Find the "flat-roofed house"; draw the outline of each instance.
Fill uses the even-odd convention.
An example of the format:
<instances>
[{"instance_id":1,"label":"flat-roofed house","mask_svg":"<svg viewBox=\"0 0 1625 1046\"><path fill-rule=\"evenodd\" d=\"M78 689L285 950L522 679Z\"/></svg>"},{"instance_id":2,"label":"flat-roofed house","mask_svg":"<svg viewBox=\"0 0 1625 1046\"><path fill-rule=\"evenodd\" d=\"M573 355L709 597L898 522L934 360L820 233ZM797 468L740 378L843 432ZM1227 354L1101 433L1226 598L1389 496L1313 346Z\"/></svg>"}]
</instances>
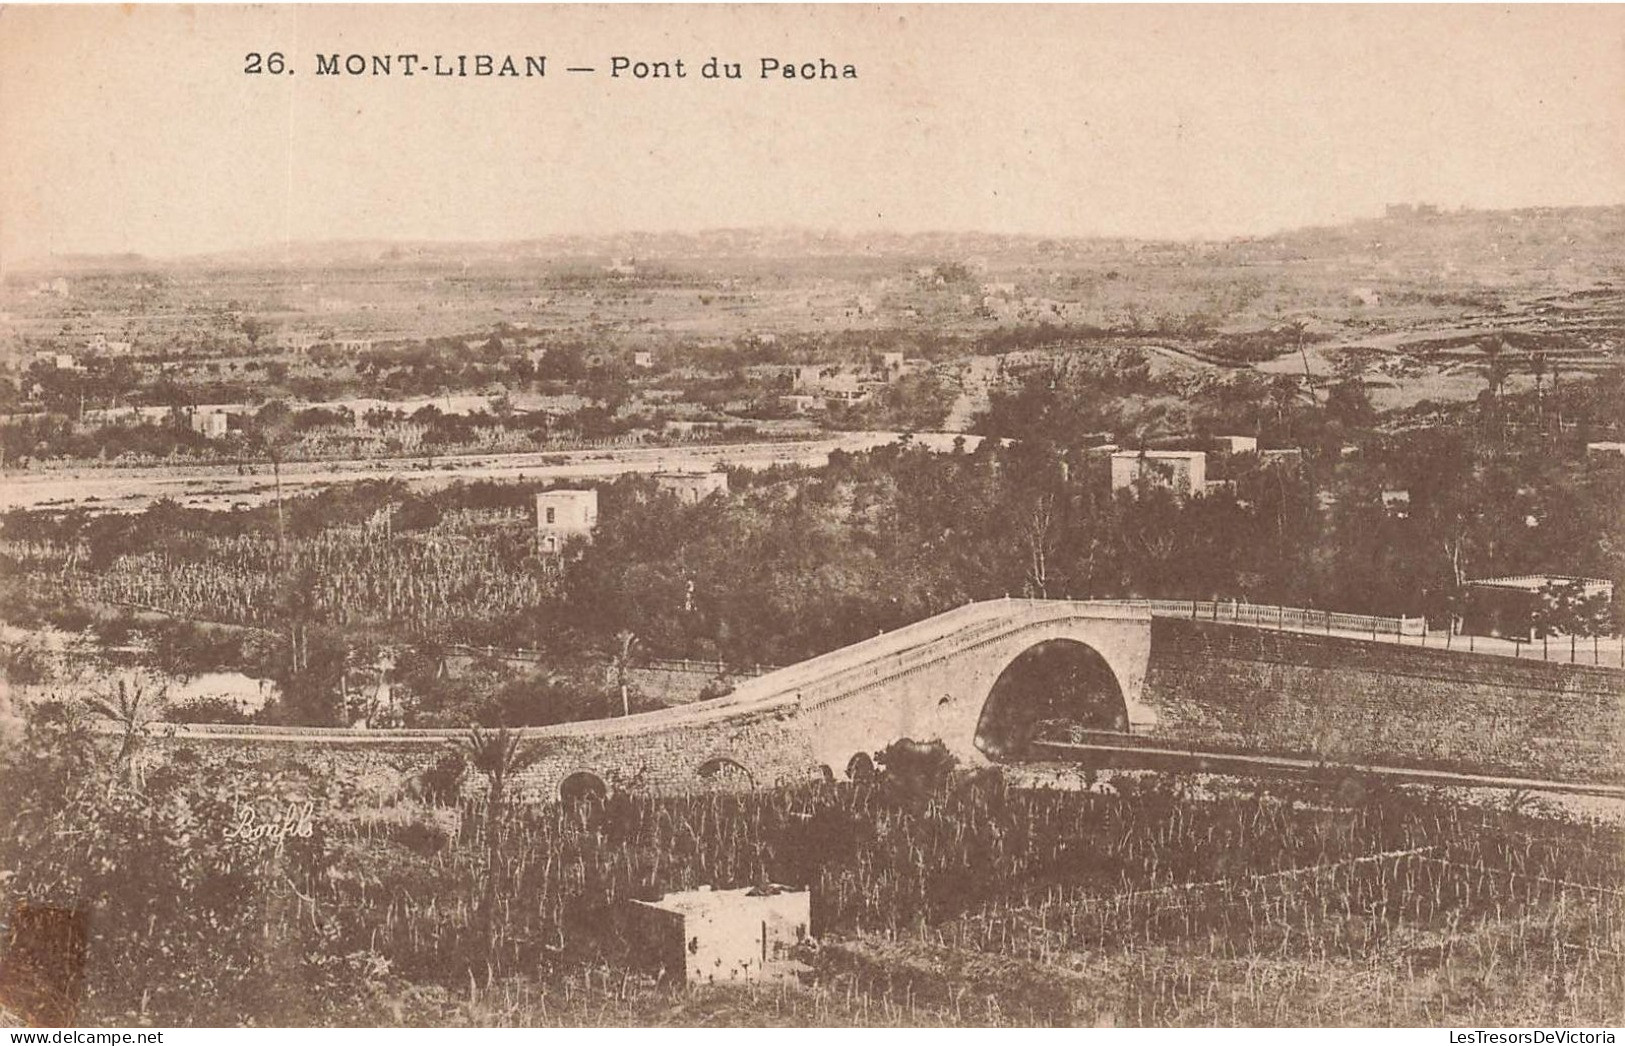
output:
<instances>
[{"instance_id":1,"label":"flat-roofed house","mask_svg":"<svg viewBox=\"0 0 1625 1046\"><path fill-rule=\"evenodd\" d=\"M1256 437L1240 435L1225 435L1213 437L1213 443L1216 451L1221 454L1231 454L1256 453L1258 449L1258 441Z\"/></svg>"},{"instance_id":2,"label":"flat-roofed house","mask_svg":"<svg viewBox=\"0 0 1625 1046\"><path fill-rule=\"evenodd\" d=\"M1591 627L1580 631L1608 630L1605 624L1614 593L1613 581L1551 574L1532 574L1467 580L1461 627L1462 633L1531 640L1545 636L1571 633L1582 618L1591 619ZM1566 614L1557 611L1565 605L1570 612Z\"/></svg>"},{"instance_id":3,"label":"flat-roofed house","mask_svg":"<svg viewBox=\"0 0 1625 1046\"><path fill-rule=\"evenodd\" d=\"M596 489L576 489L562 488L536 493L536 530L539 548L544 552L555 553L562 551L565 541L572 538L590 538L598 522L598 493Z\"/></svg>"},{"instance_id":4,"label":"flat-roofed house","mask_svg":"<svg viewBox=\"0 0 1625 1046\"><path fill-rule=\"evenodd\" d=\"M651 970L679 984L700 985L715 983L790 980L804 967L796 957L800 945L808 938L810 921L810 892L775 886L723 890L701 889L667 894L655 901L630 900L625 915L628 936L636 943L635 952Z\"/></svg>"},{"instance_id":5,"label":"flat-roofed house","mask_svg":"<svg viewBox=\"0 0 1625 1046\"><path fill-rule=\"evenodd\" d=\"M1179 497L1190 497L1204 492L1206 488L1206 453L1198 451L1163 450L1146 450L1142 451L1118 451L1111 455L1111 478L1112 490L1132 489L1141 482L1169 488Z\"/></svg>"},{"instance_id":6,"label":"flat-roofed house","mask_svg":"<svg viewBox=\"0 0 1625 1046\"><path fill-rule=\"evenodd\" d=\"M227 414L219 411L192 411L189 417L189 423L192 430L210 439L222 438L227 435L229 427Z\"/></svg>"}]
</instances>

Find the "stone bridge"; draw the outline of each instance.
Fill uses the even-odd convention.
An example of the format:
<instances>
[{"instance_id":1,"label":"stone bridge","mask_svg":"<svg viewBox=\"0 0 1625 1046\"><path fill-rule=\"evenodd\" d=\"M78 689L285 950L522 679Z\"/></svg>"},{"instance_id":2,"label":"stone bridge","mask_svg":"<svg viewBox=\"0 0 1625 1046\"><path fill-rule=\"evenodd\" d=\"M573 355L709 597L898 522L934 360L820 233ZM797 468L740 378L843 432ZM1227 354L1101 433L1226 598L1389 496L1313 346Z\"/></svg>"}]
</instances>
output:
<instances>
[{"instance_id":1,"label":"stone bridge","mask_svg":"<svg viewBox=\"0 0 1625 1046\"><path fill-rule=\"evenodd\" d=\"M965 765L1021 760L1047 749L1032 743L1045 721L1065 721L1075 740L1311 761L1598 785L1625 785L1625 671L1428 647L1419 622L1217 604L1000 600L974 603L745 682L721 699L632 716L524 730L535 760L519 779L524 793L536 801L584 790L634 790L676 794L845 776L894 740L939 741ZM196 727L177 731L168 743L302 744L305 757L377 765L408 773L429 763L455 732Z\"/></svg>"}]
</instances>

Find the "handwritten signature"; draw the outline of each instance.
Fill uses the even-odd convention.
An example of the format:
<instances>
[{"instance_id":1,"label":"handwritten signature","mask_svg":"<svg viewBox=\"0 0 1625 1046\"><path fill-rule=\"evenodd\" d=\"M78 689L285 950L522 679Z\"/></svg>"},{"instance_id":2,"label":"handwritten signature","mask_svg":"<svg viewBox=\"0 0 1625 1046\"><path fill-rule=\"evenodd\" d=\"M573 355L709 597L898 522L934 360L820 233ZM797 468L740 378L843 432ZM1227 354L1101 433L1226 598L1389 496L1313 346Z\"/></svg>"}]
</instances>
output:
<instances>
[{"instance_id":1,"label":"handwritten signature","mask_svg":"<svg viewBox=\"0 0 1625 1046\"><path fill-rule=\"evenodd\" d=\"M310 838L313 833L314 802L288 803L279 820L261 822L255 806L239 802L235 806L235 822L224 830L223 836L228 839L253 840L274 839L279 843L290 836L296 838Z\"/></svg>"}]
</instances>

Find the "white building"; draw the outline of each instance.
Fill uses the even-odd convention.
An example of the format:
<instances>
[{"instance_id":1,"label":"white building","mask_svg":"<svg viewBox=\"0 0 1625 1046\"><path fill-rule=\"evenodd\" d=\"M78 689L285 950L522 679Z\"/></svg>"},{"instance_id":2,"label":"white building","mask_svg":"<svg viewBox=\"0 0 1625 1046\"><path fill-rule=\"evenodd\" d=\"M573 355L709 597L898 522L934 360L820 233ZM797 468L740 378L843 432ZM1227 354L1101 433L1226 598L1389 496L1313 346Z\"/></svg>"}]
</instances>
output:
<instances>
[{"instance_id":1,"label":"white building","mask_svg":"<svg viewBox=\"0 0 1625 1046\"><path fill-rule=\"evenodd\" d=\"M809 935L810 892L772 886L726 890L701 889L667 894L657 901L630 900L627 918L629 934L636 943L636 950L652 968L686 984L793 979L801 965L795 958L795 948Z\"/></svg>"},{"instance_id":2,"label":"white building","mask_svg":"<svg viewBox=\"0 0 1625 1046\"><path fill-rule=\"evenodd\" d=\"M794 382L795 391L802 394L820 396L826 399L848 402L857 402L863 400L875 389L881 387L881 383L872 380L844 366L828 365L806 365L798 368Z\"/></svg>"},{"instance_id":3,"label":"white building","mask_svg":"<svg viewBox=\"0 0 1625 1046\"><path fill-rule=\"evenodd\" d=\"M564 488L536 493L536 531L541 551L552 553L561 551L566 540L572 538L590 538L598 522L598 493L596 489L572 489Z\"/></svg>"},{"instance_id":4,"label":"white building","mask_svg":"<svg viewBox=\"0 0 1625 1046\"><path fill-rule=\"evenodd\" d=\"M72 354L49 352L35 352L34 359L35 364L44 364L51 369L60 370L81 370L86 369L78 363Z\"/></svg>"},{"instance_id":5,"label":"white building","mask_svg":"<svg viewBox=\"0 0 1625 1046\"><path fill-rule=\"evenodd\" d=\"M1255 453L1258 448L1257 437L1237 435L1214 436L1213 442L1218 453L1227 454Z\"/></svg>"},{"instance_id":6,"label":"white building","mask_svg":"<svg viewBox=\"0 0 1625 1046\"><path fill-rule=\"evenodd\" d=\"M201 434L210 439L221 438L227 435L229 426L227 413L215 411L192 411L189 417L189 423L192 430Z\"/></svg>"},{"instance_id":7,"label":"white building","mask_svg":"<svg viewBox=\"0 0 1625 1046\"><path fill-rule=\"evenodd\" d=\"M1141 481L1169 488L1179 497L1190 497L1206 491L1206 453L1199 451L1146 450L1142 451L1121 451L1111 454L1111 478L1112 490L1132 489Z\"/></svg>"},{"instance_id":8,"label":"white building","mask_svg":"<svg viewBox=\"0 0 1625 1046\"><path fill-rule=\"evenodd\" d=\"M97 333L86 342L86 349L93 354L108 356L129 356L132 350L132 344L127 341L120 341L110 340L105 333Z\"/></svg>"}]
</instances>

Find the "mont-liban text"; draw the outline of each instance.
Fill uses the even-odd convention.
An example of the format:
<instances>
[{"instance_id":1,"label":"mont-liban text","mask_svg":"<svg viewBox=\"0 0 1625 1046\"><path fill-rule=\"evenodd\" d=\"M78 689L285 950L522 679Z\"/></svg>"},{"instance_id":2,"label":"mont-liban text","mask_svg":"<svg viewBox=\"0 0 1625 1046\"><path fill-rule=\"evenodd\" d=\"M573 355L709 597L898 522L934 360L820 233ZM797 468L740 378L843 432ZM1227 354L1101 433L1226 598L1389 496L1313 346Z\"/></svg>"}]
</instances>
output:
<instances>
[{"instance_id":1,"label":"mont-liban text","mask_svg":"<svg viewBox=\"0 0 1625 1046\"><path fill-rule=\"evenodd\" d=\"M295 58L282 51L248 52L243 57L243 74L285 76L307 69L322 78L412 78L541 79L550 76L596 76L623 81L702 80L837 81L858 80L857 65L824 57L763 57L734 61L712 56L697 60L683 57L654 57L620 54L566 64L548 55L504 53L362 53L314 52L309 65L300 65Z\"/></svg>"}]
</instances>

